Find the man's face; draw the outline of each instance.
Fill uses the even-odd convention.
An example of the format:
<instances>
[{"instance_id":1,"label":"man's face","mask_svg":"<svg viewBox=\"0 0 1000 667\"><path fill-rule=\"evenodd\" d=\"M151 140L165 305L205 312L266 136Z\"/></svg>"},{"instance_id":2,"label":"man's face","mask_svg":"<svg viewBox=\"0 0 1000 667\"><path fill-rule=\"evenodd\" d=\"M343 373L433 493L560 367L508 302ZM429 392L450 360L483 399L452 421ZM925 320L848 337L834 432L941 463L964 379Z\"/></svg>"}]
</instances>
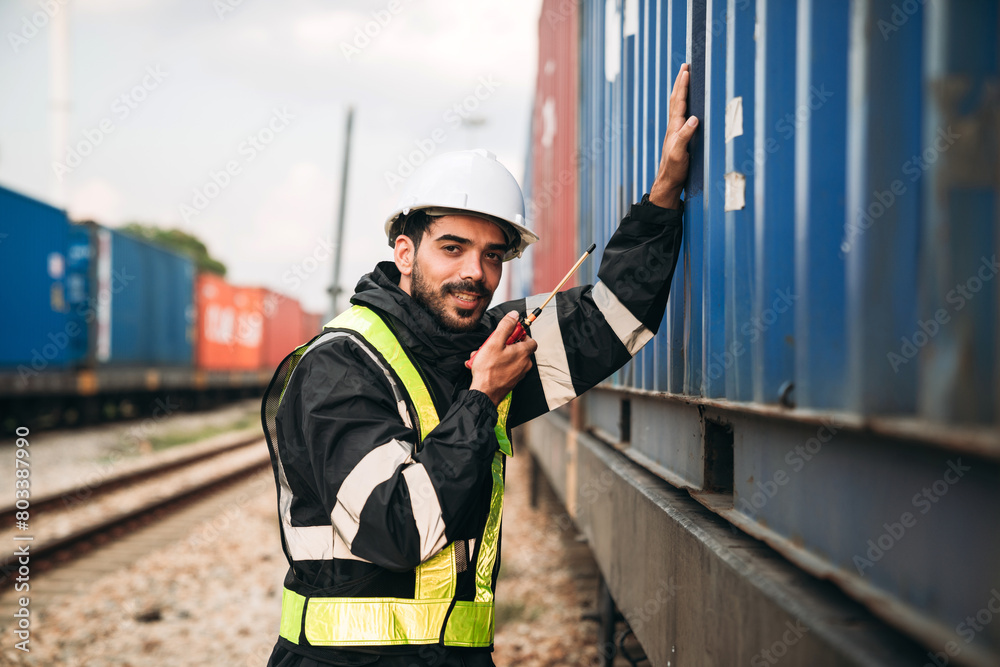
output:
<instances>
[{"instance_id":1,"label":"man's face","mask_svg":"<svg viewBox=\"0 0 1000 667\"><path fill-rule=\"evenodd\" d=\"M496 224L475 216L449 215L438 218L426 231L414 258L408 292L438 319L440 324L450 331L461 332L473 329L481 319L499 282L502 271L502 261L506 248L506 237ZM405 279L400 285L406 290Z\"/></svg>"}]
</instances>

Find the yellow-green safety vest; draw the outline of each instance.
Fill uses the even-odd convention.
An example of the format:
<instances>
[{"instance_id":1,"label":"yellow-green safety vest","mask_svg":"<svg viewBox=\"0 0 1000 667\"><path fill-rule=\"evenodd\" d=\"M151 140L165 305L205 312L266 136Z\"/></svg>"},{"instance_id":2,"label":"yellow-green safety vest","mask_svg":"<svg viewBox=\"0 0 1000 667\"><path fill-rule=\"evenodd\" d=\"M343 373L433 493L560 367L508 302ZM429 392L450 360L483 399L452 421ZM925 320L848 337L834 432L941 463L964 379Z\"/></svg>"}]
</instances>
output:
<instances>
[{"instance_id":1,"label":"yellow-green safety vest","mask_svg":"<svg viewBox=\"0 0 1000 667\"><path fill-rule=\"evenodd\" d=\"M492 588L492 574L497 558L504 489L504 457L512 455L511 444L505 432L511 397L509 393L499 406L495 434L500 448L492 460L492 489L489 515L479 543L478 557L475 566L475 600L455 600L457 573L455 542L451 543L415 569L415 598L369 597L307 597L286 588L283 593L280 636L297 645L303 635L310 645L318 647L442 644L449 646L486 647L492 645L494 633L494 592ZM363 306L354 306L326 324L325 328L347 329L357 333L386 360L403 385L417 413L420 441L438 425L439 418L426 386L391 330L375 312ZM308 343L295 350L285 382L307 349Z\"/></svg>"}]
</instances>

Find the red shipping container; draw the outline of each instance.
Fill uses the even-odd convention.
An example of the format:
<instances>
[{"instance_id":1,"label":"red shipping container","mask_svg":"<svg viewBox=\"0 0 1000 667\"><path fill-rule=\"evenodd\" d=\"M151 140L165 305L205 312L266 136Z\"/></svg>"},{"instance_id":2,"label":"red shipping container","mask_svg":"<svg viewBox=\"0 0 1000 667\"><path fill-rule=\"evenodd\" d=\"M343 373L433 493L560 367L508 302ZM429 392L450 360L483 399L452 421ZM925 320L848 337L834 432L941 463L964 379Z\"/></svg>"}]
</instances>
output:
<instances>
[{"instance_id":1,"label":"red shipping container","mask_svg":"<svg viewBox=\"0 0 1000 667\"><path fill-rule=\"evenodd\" d=\"M255 370L261 367L264 322L262 296L259 289L235 287L216 275L203 273L198 275L196 283L196 304L198 316L196 342L196 363L198 368L209 370Z\"/></svg>"},{"instance_id":2,"label":"red shipping container","mask_svg":"<svg viewBox=\"0 0 1000 667\"><path fill-rule=\"evenodd\" d=\"M296 299L259 287L262 302L263 342L262 369L275 369L285 357L299 345L311 338L311 334L305 334L302 329L303 321L303 312L299 303Z\"/></svg>"},{"instance_id":3,"label":"red shipping container","mask_svg":"<svg viewBox=\"0 0 1000 667\"><path fill-rule=\"evenodd\" d=\"M531 200L527 214L533 229L540 238L533 251L533 294L551 292L583 251L578 248L577 223L578 160L588 157L577 152L577 110L578 102L579 40L578 3L566 3L561 0L544 0L539 20L539 55L533 118ZM565 286L569 287L577 283L575 275Z\"/></svg>"},{"instance_id":4,"label":"red shipping container","mask_svg":"<svg viewBox=\"0 0 1000 667\"><path fill-rule=\"evenodd\" d=\"M324 323L322 314L318 313L311 313L303 311L302 322L302 328L303 342L307 341L320 332Z\"/></svg>"}]
</instances>

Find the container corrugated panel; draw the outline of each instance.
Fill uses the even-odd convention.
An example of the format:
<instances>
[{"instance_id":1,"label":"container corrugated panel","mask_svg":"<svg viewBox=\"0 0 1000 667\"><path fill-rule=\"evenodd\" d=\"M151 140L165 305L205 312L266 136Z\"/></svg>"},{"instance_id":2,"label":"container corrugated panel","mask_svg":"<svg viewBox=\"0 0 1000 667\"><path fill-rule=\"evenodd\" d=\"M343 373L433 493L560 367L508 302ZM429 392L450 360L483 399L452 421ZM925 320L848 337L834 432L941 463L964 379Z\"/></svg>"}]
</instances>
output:
<instances>
[{"instance_id":1,"label":"container corrugated panel","mask_svg":"<svg viewBox=\"0 0 1000 667\"><path fill-rule=\"evenodd\" d=\"M0 188L0 280L3 286L0 292L0 310L4 315L4 323L0 330L0 365L16 368L29 375L65 367L84 358L88 346L85 314L87 258L85 251L74 250L72 262L68 257L71 247L87 246L87 235L68 222L64 211L4 188Z\"/></svg>"},{"instance_id":2,"label":"container corrugated panel","mask_svg":"<svg viewBox=\"0 0 1000 667\"><path fill-rule=\"evenodd\" d=\"M193 362L193 321L194 263L189 257L112 229L94 225L97 252L96 291L98 304L97 363L112 365L188 366Z\"/></svg>"},{"instance_id":3,"label":"container corrugated panel","mask_svg":"<svg viewBox=\"0 0 1000 667\"><path fill-rule=\"evenodd\" d=\"M997 234L997 10L994 2L918 3L894 19L892 2L863 1L847 3L721 1L659 2L630 0L581 3L579 73L567 51L549 67L548 55L563 44L563 35L549 32L542 9L537 115L555 90L579 80L580 133L574 147L543 146L544 127L534 134L535 193L551 167L586 152L579 165L579 247L595 241L602 248L629 205L651 186L665 126L669 90L682 62L691 62L690 112L703 120L692 144L683 247L664 324L653 342L613 380L623 386L714 398L850 411L865 416L908 416L971 426L998 424ZM536 289L547 283L541 267L563 265L535 257ZM545 210L541 220L562 220L561 213ZM596 262L585 268L585 279L596 280ZM549 82L544 73L547 66L563 83Z\"/></svg>"},{"instance_id":4,"label":"container corrugated panel","mask_svg":"<svg viewBox=\"0 0 1000 667\"><path fill-rule=\"evenodd\" d=\"M304 314L297 300L269 290L261 289L263 328L262 363L261 368L275 369L287 355L299 345L306 341L312 335L303 332L303 324Z\"/></svg>"},{"instance_id":5,"label":"container corrugated panel","mask_svg":"<svg viewBox=\"0 0 1000 667\"><path fill-rule=\"evenodd\" d=\"M196 330L196 367L206 370L256 370L263 367L264 318L263 313L263 291L258 288L235 287L222 278L208 273L201 273L197 275L196 286L197 323Z\"/></svg>"},{"instance_id":6,"label":"container corrugated panel","mask_svg":"<svg viewBox=\"0 0 1000 667\"><path fill-rule=\"evenodd\" d=\"M531 181L528 217L540 239L533 249L533 293L549 292L555 287L578 257L576 226L577 214L578 164L587 154L576 151L577 135L578 8L576 3L554 0L544 0L539 21L540 49L532 126L533 164L530 173Z\"/></svg>"}]
</instances>

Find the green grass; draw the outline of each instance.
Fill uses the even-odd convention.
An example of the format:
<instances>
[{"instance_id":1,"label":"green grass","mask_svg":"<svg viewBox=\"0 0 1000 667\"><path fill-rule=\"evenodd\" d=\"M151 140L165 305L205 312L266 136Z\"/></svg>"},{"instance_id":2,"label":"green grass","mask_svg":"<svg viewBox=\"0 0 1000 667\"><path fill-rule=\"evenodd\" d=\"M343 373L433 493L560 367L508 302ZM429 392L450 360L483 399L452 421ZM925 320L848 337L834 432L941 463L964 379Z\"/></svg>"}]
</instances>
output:
<instances>
[{"instance_id":1,"label":"green grass","mask_svg":"<svg viewBox=\"0 0 1000 667\"><path fill-rule=\"evenodd\" d=\"M245 429L258 422L254 415L247 415L232 423L224 425L208 426L197 430L175 431L149 437L149 441L154 451L161 451L176 446L190 443L209 438L222 433L237 430Z\"/></svg>"}]
</instances>

